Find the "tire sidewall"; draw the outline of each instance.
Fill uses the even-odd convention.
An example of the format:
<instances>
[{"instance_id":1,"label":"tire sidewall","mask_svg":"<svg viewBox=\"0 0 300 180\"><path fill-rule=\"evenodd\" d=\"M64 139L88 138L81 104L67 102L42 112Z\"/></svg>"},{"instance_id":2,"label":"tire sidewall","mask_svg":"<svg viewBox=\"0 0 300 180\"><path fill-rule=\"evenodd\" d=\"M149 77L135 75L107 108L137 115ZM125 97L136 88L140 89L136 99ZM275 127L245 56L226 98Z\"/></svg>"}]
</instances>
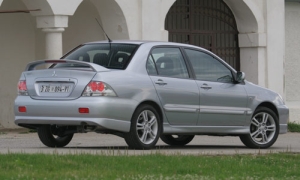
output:
<instances>
[{"instance_id":1,"label":"tire sidewall","mask_svg":"<svg viewBox=\"0 0 300 180\"><path fill-rule=\"evenodd\" d=\"M63 147L67 145L72 139L74 134L70 134L62 137L59 136L55 137L54 136L51 129L51 125L44 125L38 128L38 134L39 138L43 144L49 147Z\"/></svg>"},{"instance_id":2,"label":"tire sidewall","mask_svg":"<svg viewBox=\"0 0 300 180\"><path fill-rule=\"evenodd\" d=\"M250 124L249 127L249 132L250 132L248 136L249 140L255 147L260 148L267 148L273 145L276 141L278 137L279 133L279 120L277 116L271 109L264 107L260 107L256 109L251 118ZM266 144L259 144L254 141L251 136L251 132L250 129L252 118L259 113L263 113L261 112L269 113L267 114L271 115L275 122L276 130L274 136L272 140Z\"/></svg>"},{"instance_id":3,"label":"tire sidewall","mask_svg":"<svg viewBox=\"0 0 300 180\"><path fill-rule=\"evenodd\" d=\"M173 135L161 135L161 137L160 137L162 141L169 145L174 146L183 146L189 143L193 140L194 136L195 135L180 135L182 136L181 138L183 139L178 138L174 138Z\"/></svg>"},{"instance_id":4,"label":"tire sidewall","mask_svg":"<svg viewBox=\"0 0 300 180\"><path fill-rule=\"evenodd\" d=\"M136 148L143 149L149 149L153 148L156 144L159 138L162 131L162 125L160 117L156 110L156 109L149 105L141 105L141 106L137 108L132 117L130 134L134 139L138 145L138 147ZM152 143L148 144L143 144L145 143L141 142L137 134L137 126L138 118L143 111L146 111L144 110L148 110L152 112L153 112L156 117L157 123L158 125L157 134L155 138Z\"/></svg>"}]
</instances>

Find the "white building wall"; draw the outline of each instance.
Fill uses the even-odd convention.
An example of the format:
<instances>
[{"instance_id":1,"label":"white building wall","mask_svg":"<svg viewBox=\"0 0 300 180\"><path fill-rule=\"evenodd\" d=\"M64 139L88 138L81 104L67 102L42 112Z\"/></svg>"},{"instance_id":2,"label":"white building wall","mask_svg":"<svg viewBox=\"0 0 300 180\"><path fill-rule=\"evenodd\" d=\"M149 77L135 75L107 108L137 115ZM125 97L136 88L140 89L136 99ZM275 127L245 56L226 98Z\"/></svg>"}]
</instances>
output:
<instances>
[{"instance_id":1,"label":"white building wall","mask_svg":"<svg viewBox=\"0 0 300 180\"><path fill-rule=\"evenodd\" d=\"M285 42L284 11L285 11L284 6L285 5L283 0L267 0L266 7L266 27L267 27L266 31L267 39L267 62L266 66L267 72L266 77L267 75L267 87L282 95L283 97L285 96L284 87L284 68Z\"/></svg>"},{"instance_id":2,"label":"white building wall","mask_svg":"<svg viewBox=\"0 0 300 180\"><path fill-rule=\"evenodd\" d=\"M0 128L13 128L17 127L14 123L13 104L15 98L17 94L17 84L21 73L24 69L27 64L28 63L35 60L35 19L29 14L19 14L1 14L0 17L0 42L1 46L0 51L0 115ZM1 4L0 10L17 9L26 9L25 5L18 0L6 0Z\"/></svg>"},{"instance_id":3,"label":"white building wall","mask_svg":"<svg viewBox=\"0 0 300 180\"><path fill-rule=\"evenodd\" d=\"M287 95L286 96L287 101L300 101L300 45L300 3L292 2L287 2L286 5L285 24L286 36L286 41L285 45L286 49L286 57L285 55L286 62L285 67L286 91Z\"/></svg>"},{"instance_id":4,"label":"white building wall","mask_svg":"<svg viewBox=\"0 0 300 180\"><path fill-rule=\"evenodd\" d=\"M241 68L240 66L241 71L245 72L247 80L264 87L267 87L267 83L266 74L267 70L265 69L267 44L266 39L266 26L264 14L265 14L265 1L257 0L245 0L241 1L231 0L223 0L228 5L235 17L239 33L240 61Z\"/></svg>"},{"instance_id":5,"label":"white building wall","mask_svg":"<svg viewBox=\"0 0 300 180\"><path fill-rule=\"evenodd\" d=\"M95 0L90 0L94 5L97 9L101 18L101 21L104 29L111 39L129 39L128 28L124 14L121 8L117 3L116 1L108 0L101 0L103 1ZM133 1L131 0L132 1L127 1L127 3L131 3Z\"/></svg>"},{"instance_id":6,"label":"white building wall","mask_svg":"<svg viewBox=\"0 0 300 180\"><path fill-rule=\"evenodd\" d=\"M300 60L299 62L300 56L300 20L299 22L300 16L300 3L296 2L286 2L285 7L285 29L286 33L285 38L286 38L285 49L286 53L285 60L285 76L286 96L287 104L290 109L290 121L294 121L300 123Z\"/></svg>"},{"instance_id":7,"label":"white building wall","mask_svg":"<svg viewBox=\"0 0 300 180\"><path fill-rule=\"evenodd\" d=\"M91 2L87 1L83 1L80 5L76 11L74 15L69 17L69 21L68 26L63 33L63 54L67 53L69 51L80 44L87 42L103 40L105 40L104 34L101 28L95 19L96 18L101 22L101 18L96 8ZM111 31L107 32L109 34L110 32Z\"/></svg>"}]
</instances>

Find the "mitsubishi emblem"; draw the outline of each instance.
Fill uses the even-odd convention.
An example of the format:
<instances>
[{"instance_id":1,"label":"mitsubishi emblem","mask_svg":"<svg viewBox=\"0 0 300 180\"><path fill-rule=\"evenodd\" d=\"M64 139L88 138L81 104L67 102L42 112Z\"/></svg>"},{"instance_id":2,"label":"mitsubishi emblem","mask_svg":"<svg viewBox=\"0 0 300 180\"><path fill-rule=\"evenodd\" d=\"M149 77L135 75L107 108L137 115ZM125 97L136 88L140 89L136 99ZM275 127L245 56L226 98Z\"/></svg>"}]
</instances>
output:
<instances>
[{"instance_id":1,"label":"mitsubishi emblem","mask_svg":"<svg viewBox=\"0 0 300 180\"><path fill-rule=\"evenodd\" d=\"M52 75L53 76L57 76L56 72L54 71Z\"/></svg>"}]
</instances>

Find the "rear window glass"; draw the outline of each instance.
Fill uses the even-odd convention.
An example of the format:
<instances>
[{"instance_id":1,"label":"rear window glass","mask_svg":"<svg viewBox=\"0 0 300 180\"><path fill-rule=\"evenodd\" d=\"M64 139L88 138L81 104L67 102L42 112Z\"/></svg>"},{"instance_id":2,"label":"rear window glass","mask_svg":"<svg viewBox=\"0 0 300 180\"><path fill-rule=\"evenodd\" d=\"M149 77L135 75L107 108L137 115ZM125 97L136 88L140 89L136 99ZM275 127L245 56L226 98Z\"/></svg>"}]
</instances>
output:
<instances>
[{"instance_id":1,"label":"rear window glass","mask_svg":"<svg viewBox=\"0 0 300 180\"><path fill-rule=\"evenodd\" d=\"M132 44L120 44L110 43L104 44L100 43L102 44L87 44L80 47L76 49L62 58L62 59L75 60L94 63L100 65L109 69L126 69L126 68L135 52L138 47L138 45ZM86 67L81 65L68 63L66 64L57 64L51 68L73 67Z\"/></svg>"}]
</instances>

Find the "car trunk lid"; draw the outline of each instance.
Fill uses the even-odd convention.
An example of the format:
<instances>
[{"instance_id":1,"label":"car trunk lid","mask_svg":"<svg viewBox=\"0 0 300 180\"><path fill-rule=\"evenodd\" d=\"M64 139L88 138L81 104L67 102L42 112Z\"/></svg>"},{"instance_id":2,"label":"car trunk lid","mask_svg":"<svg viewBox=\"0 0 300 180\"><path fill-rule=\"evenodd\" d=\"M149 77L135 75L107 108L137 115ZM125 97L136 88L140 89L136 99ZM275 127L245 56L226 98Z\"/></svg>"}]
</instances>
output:
<instances>
[{"instance_id":1,"label":"car trunk lid","mask_svg":"<svg viewBox=\"0 0 300 180\"><path fill-rule=\"evenodd\" d=\"M28 64L26 71L22 74L24 74L26 80L26 84L29 96L34 99L56 99L69 100L79 98L82 94L84 90L87 85L93 78L97 72L106 71L110 70L101 66L91 63L75 61L71 60L67 60L60 62L62 60L53 60L49 63L65 63L74 64L77 66L70 67L50 68L48 69L36 70L35 67L44 63L47 63L47 61L38 61Z\"/></svg>"}]
</instances>

